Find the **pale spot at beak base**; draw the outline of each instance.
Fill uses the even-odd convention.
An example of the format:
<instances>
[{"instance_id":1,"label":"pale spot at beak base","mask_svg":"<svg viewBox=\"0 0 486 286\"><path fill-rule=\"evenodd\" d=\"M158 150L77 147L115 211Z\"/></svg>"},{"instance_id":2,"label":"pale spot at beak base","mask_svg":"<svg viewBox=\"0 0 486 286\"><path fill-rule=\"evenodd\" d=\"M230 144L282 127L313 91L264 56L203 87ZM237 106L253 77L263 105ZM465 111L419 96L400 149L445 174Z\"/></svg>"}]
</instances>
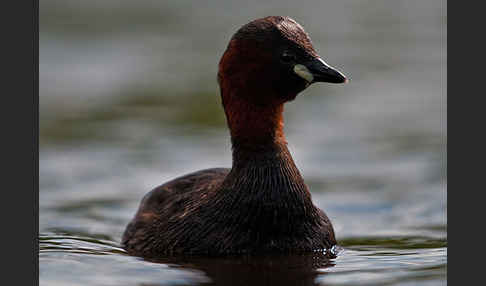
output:
<instances>
[{"instance_id":1,"label":"pale spot at beak base","mask_svg":"<svg viewBox=\"0 0 486 286\"><path fill-rule=\"evenodd\" d=\"M309 83L311 83L313 81L314 77L307 67L301 64L296 64L293 69L296 74L307 81Z\"/></svg>"}]
</instances>

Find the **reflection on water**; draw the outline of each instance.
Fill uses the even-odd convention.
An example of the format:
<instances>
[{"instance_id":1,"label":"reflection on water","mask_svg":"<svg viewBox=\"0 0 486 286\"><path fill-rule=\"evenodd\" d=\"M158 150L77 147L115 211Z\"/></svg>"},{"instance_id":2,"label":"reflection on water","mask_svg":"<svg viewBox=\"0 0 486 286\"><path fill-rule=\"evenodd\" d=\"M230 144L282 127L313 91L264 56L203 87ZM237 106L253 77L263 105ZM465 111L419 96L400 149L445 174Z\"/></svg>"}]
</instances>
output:
<instances>
[{"instance_id":1,"label":"reflection on water","mask_svg":"<svg viewBox=\"0 0 486 286\"><path fill-rule=\"evenodd\" d=\"M157 261L155 262L170 264L175 263L181 268L201 271L209 277L207 283L200 283L203 285L317 285L315 281L319 273L319 269L323 270L334 265L334 263L323 255L317 254L312 254L308 255L292 256L238 257L216 258L181 258Z\"/></svg>"},{"instance_id":2,"label":"reflection on water","mask_svg":"<svg viewBox=\"0 0 486 286\"><path fill-rule=\"evenodd\" d=\"M428 0L396 1L260 1L239 2L217 1L211 4L183 1L103 1L45 0L40 5L40 191L39 197L40 285L441 285L446 284L447 261L446 172L446 50L445 1ZM325 211L333 222L342 250L336 259L327 260L317 254L279 257L182 258L148 261L126 255L119 245L122 233L144 194L155 186L182 174L210 167L227 167L231 165L230 144L216 81L217 64L233 32L248 20L267 15L288 15L300 22L311 35L314 45L325 60L352 78L347 85L313 85L285 108L285 128L290 150L311 191L314 202Z\"/></svg>"}]
</instances>

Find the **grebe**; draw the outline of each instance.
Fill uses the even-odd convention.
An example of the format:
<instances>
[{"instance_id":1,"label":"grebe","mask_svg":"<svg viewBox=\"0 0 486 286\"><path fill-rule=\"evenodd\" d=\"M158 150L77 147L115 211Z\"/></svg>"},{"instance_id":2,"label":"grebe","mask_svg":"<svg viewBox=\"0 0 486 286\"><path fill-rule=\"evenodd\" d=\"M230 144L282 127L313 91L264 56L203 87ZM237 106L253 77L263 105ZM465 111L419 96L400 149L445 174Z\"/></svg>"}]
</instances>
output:
<instances>
[{"instance_id":1,"label":"grebe","mask_svg":"<svg viewBox=\"0 0 486 286\"><path fill-rule=\"evenodd\" d=\"M232 144L232 167L207 169L188 174L163 184L145 195L134 218L128 225L123 235L122 244L129 254L144 257L158 257L166 255L209 255L283 253L303 253L332 248L336 243L333 227L326 214L312 203L311 196L289 152L283 130L283 112L285 103L292 100L313 82L343 83L347 81L344 75L324 62L317 54L308 35L298 23L291 18L278 16L270 16L255 20L241 27L233 36L219 63L218 81Z\"/></svg>"}]
</instances>

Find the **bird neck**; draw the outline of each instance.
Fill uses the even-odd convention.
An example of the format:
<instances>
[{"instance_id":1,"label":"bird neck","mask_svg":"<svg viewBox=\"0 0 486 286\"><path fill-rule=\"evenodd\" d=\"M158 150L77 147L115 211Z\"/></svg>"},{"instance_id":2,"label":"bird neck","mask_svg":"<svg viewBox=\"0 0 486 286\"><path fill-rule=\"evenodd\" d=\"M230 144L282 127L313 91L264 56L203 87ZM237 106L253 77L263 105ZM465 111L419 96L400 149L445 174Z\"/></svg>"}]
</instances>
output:
<instances>
[{"instance_id":1,"label":"bird neck","mask_svg":"<svg viewBox=\"0 0 486 286\"><path fill-rule=\"evenodd\" d=\"M231 132L232 151L233 159L232 169L226 180L225 185L232 184L234 188L271 193L302 193L306 198L310 195L288 149L283 130L283 103L260 105L250 103L244 99L237 99L233 97L230 104L223 102L227 118L227 122Z\"/></svg>"},{"instance_id":2,"label":"bird neck","mask_svg":"<svg viewBox=\"0 0 486 286\"><path fill-rule=\"evenodd\" d=\"M263 145L279 145L279 143L285 143L285 137L283 129L283 117L284 103L276 103L256 104L249 102L245 99L235 98L233 97L230 104L225 104L225 112L228 126L230 130L233 147L246 147L250 148Z\"/></svg>"},{"instance_id":3,"label":"bird neck","mask_svg":"<svg viewBox=\"0 0 486 286\"><path fill-rule=\"evenodd\" d=\"M223 197L223 201L234 207L239 209L238 213L243 216L256 217L259 221L254 224L262 223L268 227L274 226L276 213L286 216L278 221L284 219L290 222L292 219L299 220L308 215L315 215L316 211L311 200L311 195L299 171L294 162L285 142L277 141L263 143L250 147L245 143L240 145L238 141L233 141L233 162L231 170L222 183L219 194Z\"/></svg>"}]
</instances>

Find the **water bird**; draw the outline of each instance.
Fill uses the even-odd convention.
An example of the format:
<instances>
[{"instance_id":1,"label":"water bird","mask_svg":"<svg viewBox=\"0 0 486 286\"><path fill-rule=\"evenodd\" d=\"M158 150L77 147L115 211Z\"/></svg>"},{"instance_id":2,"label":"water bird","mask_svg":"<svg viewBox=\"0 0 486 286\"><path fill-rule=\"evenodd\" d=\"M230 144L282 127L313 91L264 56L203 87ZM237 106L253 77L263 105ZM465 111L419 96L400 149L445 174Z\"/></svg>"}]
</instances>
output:
<instances>
[{"instance_id":1,"label":"water bird","mask_svg":"<svg viewBox=\"0 0 486 286\"><path fill-rule=\"evenodd\" d=\"M232 168L214 168L202 170L178 177L155 188L144 196L136 213L123 234L122 245L129 254L144 257L160 257L170 255L203 255L214 256L238 254L299 253L315 252L333 248L336 244L334 229L327 215L313 204L310 193L288 149L283 129L283 116L284 104L295 99L297 95L315 82L342 83L348 81L341 72L327 64L316 52L310 38L301 25L289 17L270 16L254 20L240 28L232 37L220 61L217 78L232 145Z\"/></svg>"}]
</instances>

